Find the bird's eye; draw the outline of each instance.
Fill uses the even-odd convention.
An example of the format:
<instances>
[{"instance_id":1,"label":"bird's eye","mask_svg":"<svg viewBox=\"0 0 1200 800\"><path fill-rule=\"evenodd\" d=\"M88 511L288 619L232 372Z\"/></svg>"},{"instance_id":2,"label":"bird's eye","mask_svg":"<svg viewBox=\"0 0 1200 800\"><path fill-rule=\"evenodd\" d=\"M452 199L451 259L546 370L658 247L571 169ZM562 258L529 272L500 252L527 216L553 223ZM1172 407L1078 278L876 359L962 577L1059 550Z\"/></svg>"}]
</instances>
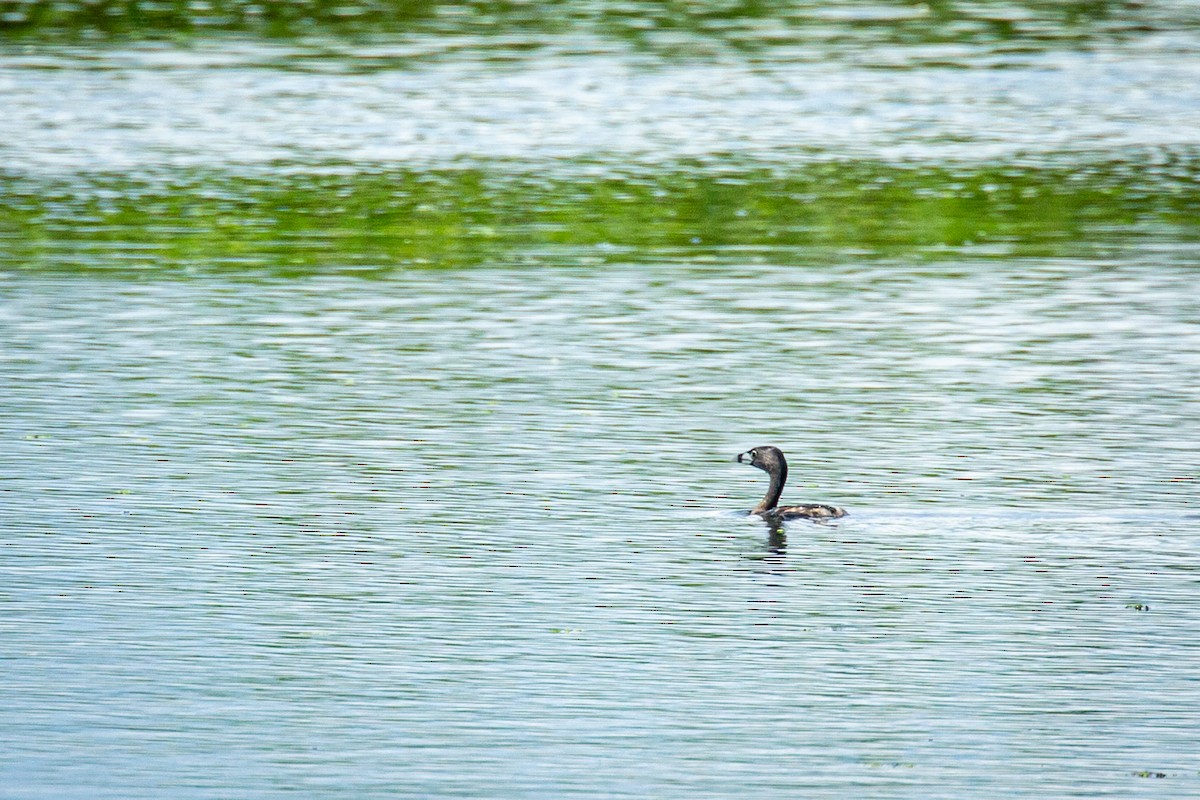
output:
<instances>
[{"instance_id":1,"label":"bird's eye","mask_svg":"<svg viewBox=\"0 0 1200 800\"><path fill-rule=\"evenodd\" d=\"M757 449L749 451L752 458L756 458L758 454L757 453Z\"/></svg>"}]
</instances>

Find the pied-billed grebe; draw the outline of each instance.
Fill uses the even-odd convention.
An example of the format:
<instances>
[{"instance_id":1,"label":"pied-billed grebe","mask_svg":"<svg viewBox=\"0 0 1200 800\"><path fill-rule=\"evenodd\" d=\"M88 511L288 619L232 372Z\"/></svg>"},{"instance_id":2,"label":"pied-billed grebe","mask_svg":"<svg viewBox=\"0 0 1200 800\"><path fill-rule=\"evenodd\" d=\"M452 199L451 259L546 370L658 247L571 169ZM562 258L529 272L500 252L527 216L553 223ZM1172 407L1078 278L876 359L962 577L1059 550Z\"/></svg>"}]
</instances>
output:
<instances>
[{"instance_id":1,"label":"pied-billed grebe","mask_svg":"<svg viewBox=\"0 0 1200 800\"><path fill-rule=\"evenodd\" d=\"M760 446L738 455L736 460L740 463L748 463L767 472L770 477L770 484L767 492L762 501L748 513L769 517L783 519L831 519L846 516L847 512L835 506L820 504L808 504L789 506L778 506L778 502L787 478L787 463L781 450L772 446Z\"/></svg>"}]
</instances>

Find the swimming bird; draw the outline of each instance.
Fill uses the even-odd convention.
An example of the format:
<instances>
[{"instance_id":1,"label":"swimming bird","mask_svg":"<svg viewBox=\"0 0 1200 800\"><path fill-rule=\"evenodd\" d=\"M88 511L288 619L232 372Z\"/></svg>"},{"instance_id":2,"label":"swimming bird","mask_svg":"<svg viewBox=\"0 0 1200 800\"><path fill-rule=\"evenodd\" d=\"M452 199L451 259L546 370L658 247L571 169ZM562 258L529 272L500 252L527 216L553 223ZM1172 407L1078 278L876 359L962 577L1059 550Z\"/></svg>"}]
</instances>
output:
<instances>
[{"instance_id":1,"label":"swimming bird","mask_svg":"<svg viewBox=\"0 0 1200 800\"><path fill-rule=\"evenodd\" d=\"M748 463L767 472L770 477L770 484L766 494L760 503L748 513L771 519L833 519L846 516L847 512L839 507L822 504L807 504L787 506L778 506L778 502L787 478L787 463L782 451L774 446L760 446L738 455L736 460L740 463Z\"/></svg>"}]
</instances>

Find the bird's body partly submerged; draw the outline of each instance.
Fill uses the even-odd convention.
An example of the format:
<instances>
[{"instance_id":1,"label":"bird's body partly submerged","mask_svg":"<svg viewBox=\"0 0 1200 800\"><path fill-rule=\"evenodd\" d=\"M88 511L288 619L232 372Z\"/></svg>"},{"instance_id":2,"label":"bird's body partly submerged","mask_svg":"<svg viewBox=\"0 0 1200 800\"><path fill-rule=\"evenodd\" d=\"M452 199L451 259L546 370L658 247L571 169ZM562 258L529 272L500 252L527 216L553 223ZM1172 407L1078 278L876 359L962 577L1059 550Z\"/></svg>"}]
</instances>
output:
<instances>
[{"instance_id":1,"label":"bird's body partly submerged","mask_svg":"<svg viewBox=\"0 0 1200 800\"><path fill-rule=\"evenodd\" d=\"M761 446L739 454L736 460L741 463L748 463L767 472L771 480L768 490L762 501L748 513L775 519L808 519L812 520L827 519L834 519L846 516L847 512L839 507L823 504L807 504L779 506L778 502L787 478L787 463L781 450L772 446Z\"/></svg>"}]
</instances>

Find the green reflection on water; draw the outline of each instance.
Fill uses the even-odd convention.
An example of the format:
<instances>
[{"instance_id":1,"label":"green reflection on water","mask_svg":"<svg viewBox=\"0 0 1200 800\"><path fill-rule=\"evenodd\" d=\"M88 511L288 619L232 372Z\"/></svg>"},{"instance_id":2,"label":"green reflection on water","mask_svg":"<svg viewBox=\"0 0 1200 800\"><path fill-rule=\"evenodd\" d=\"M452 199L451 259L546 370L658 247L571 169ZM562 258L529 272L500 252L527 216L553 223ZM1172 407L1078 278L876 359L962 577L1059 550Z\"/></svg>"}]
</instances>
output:
<instances>
[{"instance_id":1,"label":"green reflection on water","mask_svg":"<svg viewBox=\"0 0 1200 800\"><path fill-rule=\"evenodd\" d=\"M11 270L236 269L309 272L339 269L458 268L482 264L603 263L679 259L790 264L856 258L899 258L932 261L957 257L1090 256L1154 239L1190 242L1200 240L1200 183L1191 161L1153 167L1115 163L1065 167L901 167L877 163L837 162L789 170L685 168L621 176L607 173L543 176L502 167L426 171L392 170L237 176L227 173L194 173L157 183L104 175L57 184L13 175L1 179L0 267Z\"/></svg>"},{"instance_id":2,"label":"green reflection on water","mask_svg":"<svg viewBox=\"0 0 1200 800\"><path fill-rule=\"evenodd\" d=\"M584 31L620 39L659 52L687 51L705 38L720 41L743 50L797 43L854 41L901 43L1021 41L1039 46L1052 41L1077 41L1099 36L1138 34L1164 27L1174 29L1196 21L1196 10L1188 2L1132 3L1125 0L976 0L972 2L890 0L862 3L857 0L794 0L770 4L754 0L697 0L687 3L663 3L652 0L624 0L620 3L541 0L534 2L483 0L436 2L429 0L306 0L299 2L260 0L28 0L0 3L0 34L33 38L83 35L157 37L232 30L267 35L411 33L491 35L524 31L539 34ZM692 41L682 42L671 35L685 33Z\"/></svg>"}]
</instances>

